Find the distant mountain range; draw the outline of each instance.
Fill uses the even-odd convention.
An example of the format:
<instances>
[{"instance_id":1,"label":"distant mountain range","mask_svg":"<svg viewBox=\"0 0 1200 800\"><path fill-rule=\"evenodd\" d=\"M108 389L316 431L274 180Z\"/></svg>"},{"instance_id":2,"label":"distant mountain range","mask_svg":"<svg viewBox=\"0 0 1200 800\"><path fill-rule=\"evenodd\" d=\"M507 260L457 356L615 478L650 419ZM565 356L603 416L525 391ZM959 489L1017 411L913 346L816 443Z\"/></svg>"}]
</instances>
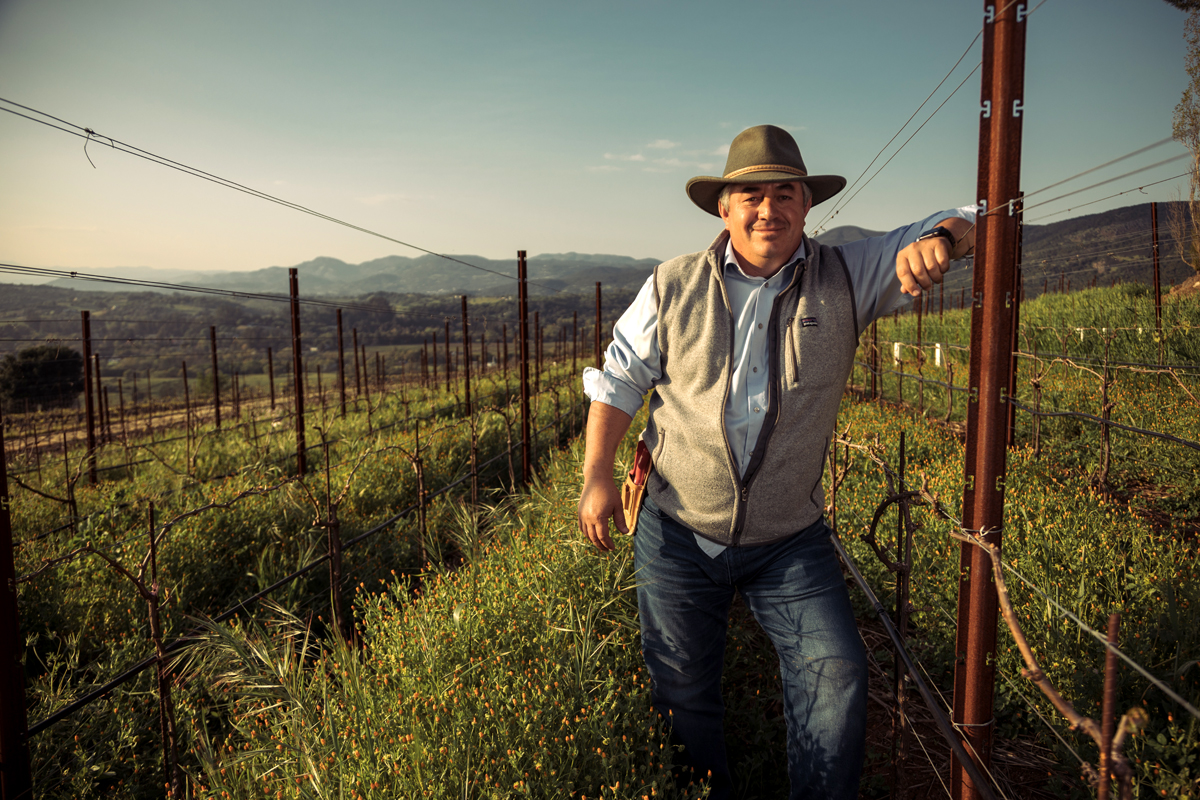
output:
<instances>
[{"instance_id":1,"label":"distant mountain range","mask_svg":"<svg viewBox=\"0 0 1200 800\"><path fill-rule=\"evenodd\" d=\"M1080 289L1093 279L1150 282L1150 204L1142 204L1054 223L1025 226L1023 258L1027 296L1062 281ZM472 255L455 255L452 261L432 254L414 257L390 256L353 265L328 256L297 264L302 295L352 297L381 293L416 293L436 295L508 296L515 293L516 266L512 260L494 260ZM586 293L600 280L607 291L637 289L657 264L658 259L570 252L532 256L527 262L531 294ZM240 272L162 270L150 268L118 268L110 270L79 270L143 280L256 293L285 294L288 268L276 267ZM1163 286L1172 285L1193 273L1177 256L1166 222L1175 203L1160 203L1159 210ZM839 245L882 233L853 226L840 226L818 237L823 244ZM971 271L959 269L947 276L946 293L957 293L971 282ZM117 283L90 283L87 291L129 291L131 287ZM79 291L86 288L76 280L60 279L47 284Z\"/></svg>"}]
</instances>

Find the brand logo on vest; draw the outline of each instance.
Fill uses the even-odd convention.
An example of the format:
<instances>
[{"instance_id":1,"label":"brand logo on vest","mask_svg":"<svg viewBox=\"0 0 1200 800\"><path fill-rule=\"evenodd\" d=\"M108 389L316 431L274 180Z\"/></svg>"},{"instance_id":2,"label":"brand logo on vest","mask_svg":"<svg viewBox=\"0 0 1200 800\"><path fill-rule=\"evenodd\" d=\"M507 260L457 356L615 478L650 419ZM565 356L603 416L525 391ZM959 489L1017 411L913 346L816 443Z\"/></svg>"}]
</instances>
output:
<instances>
[{"instance_id":1,"label":"brand logo on vest","mask_svg":"<svg viewBox=\"0 0 1200 800\"><path fill-rule=\"evenodd\" d=\"M801 327L814 327L818 326L818 321L816 317L812 317L801 318L800 323Z\"/></svg>"}]
</instances>

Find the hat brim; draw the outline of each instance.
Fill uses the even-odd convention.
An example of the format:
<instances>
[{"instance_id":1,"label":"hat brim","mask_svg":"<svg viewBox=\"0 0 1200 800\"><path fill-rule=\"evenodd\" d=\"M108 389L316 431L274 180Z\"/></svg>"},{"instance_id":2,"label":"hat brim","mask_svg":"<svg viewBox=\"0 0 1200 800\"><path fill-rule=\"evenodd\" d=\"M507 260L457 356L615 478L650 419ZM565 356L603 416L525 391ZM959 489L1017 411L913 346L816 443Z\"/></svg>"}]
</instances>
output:
<instances>
[{"instance_id":1,"label":"hat brim","mask_svg":"<svg viewBox=\"0 0 1200 800\"><path fill-rule=\"evenodd\" d=\"M834 196L846 186L846 178L836 175L800 176L780 171L763 171L739 175L734 181L723 177L699 176L692 179L686 184L686 191L689 197L698 207L719 218L718 199L725 186L732 183L743 185L761 183L801 182L808 185L812 193L812 205L816 205Z\"/></svg>"}]
</instances>

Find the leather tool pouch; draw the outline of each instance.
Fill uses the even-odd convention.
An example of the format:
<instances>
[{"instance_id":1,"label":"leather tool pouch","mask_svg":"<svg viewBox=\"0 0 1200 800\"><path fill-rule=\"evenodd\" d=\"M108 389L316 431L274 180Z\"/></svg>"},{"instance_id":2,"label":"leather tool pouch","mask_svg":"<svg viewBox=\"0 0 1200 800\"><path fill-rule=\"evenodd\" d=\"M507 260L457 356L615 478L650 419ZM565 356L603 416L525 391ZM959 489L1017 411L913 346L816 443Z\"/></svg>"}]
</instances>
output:
<instances>
[{"instance_id":1,"label":"leather tool pouch","mask_svg":"<svg viewBox=\"0 0 1200 800\"><path fill-rule=\"evenodd\" d=\"M630 535L635 535L638 517L644 496L646 482L652 465L649 451L644 442L639 440L635 455L633 469L629 472L621 489L621 496L623 511Z\"/></svg>"}]
</instances>

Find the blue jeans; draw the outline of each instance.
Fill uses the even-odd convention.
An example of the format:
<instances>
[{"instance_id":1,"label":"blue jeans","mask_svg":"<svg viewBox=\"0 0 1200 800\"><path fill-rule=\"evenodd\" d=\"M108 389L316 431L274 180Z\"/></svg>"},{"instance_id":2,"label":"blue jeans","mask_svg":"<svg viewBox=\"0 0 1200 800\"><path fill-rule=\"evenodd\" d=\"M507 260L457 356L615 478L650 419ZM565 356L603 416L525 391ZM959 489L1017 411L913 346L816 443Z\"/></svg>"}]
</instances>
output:
<instances>
[{"instance_id":1,"label":"blue jeans","mask_svg":"<svg viewBox=\"0 0 1200 800\"><path fill-rule=\"evenodd\" d=\"M657 711L671 722L673 739L683 746L687 766L703 777L711 771L711 798L731 797L732 783L724 742L721 679L729 612L734 590L739 591L778 652L788 733L788 764L792 798L855 799L865 751L867 671L866 656L828 528L822 520L782 542L754 547L729 548L712 559L699 548L692 531L660 511L647 494L638 521L635 539L635 562L644 657L651 680L651 699Z\"/></svg>"}]
</instances>

